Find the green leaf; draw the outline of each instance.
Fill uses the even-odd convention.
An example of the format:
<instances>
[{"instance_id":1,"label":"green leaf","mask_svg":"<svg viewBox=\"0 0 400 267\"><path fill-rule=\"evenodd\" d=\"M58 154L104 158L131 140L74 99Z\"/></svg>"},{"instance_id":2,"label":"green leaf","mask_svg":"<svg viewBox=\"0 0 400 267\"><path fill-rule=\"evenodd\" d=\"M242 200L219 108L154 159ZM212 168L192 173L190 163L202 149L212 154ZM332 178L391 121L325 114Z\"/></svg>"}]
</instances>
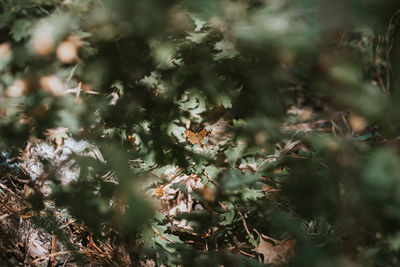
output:
<instances>
[{"instance_id":1,"label":"green leaf","mask_svg":"<svg viewBox=\"0 0 400 267\"><path fill-rule=\"evenodd\" d=\"M233 44L224 40L221 41L216 43L215 44L215 50L217 50L221 51L214 55L214 60L217 61L223 59L232 59L240 54L239 53L237 50L236 51Z\"/></svg>"},{"instance_id":2,"label":"green leaf","mask_svg":"<svg viewBox=\"0 0 400 267\"><path fill-rule=\"evenodd\" d=\"M256 201L256 200L265 196L263 190L259 189L255 189L247 187L245 187L240 189L240 193L243 200L248 201ZM258 180L259 178L254 177L255 180Z\"/></svg>"},{"instance_id":3,"label":"green leaf","mask_svg":"<svg viewBox=\"0 0 400 267\"><path fill-rule=\"evenodd\" d=\"M223 219L221 223L224 225L228 225L232 223L235 216L236 212L234 205L230 202L228 204L227 212L225 212L222 216Z\"/></svg>"},{"instance_id":4,"label":"green leaf","mask_svg":"<svg viewBox=\"0 0 400 267\"><path fill-rule=\"evenodd\" d=\"M245 127L246 125L246 121L242 119L237 119L239 120L233 119L233 124L235 128Z\"/></svg>"},{"instance_id":5,"label":"green leaf","mask_svg":"<svg viewBox=\"0 0 400 267\"><path fill-rule=\"evenodd\" d=\"M237 160L241 158L245 151L246 145L243 140L239 144L234 147L232 147L228 149L224 152L227 158L227 160L230 166L234 167L237 161Z\"/></svg>"},{"instance_id":6,"label":"green leaf","mask_svg":"<svg viewBox=\"0 0 400 267\"><path fill-rule=\"evenodd\" d=\"M171 136L175 136L180 142L185 142L184 133L186 129L185 127L177 125L175 122L178 122L176 121L174 122L169 124L169 125L167 129L167 134Z\"/></svg>"},{"instance_id":7,"label":"green leaf","mask_svg":"<svg viewBox=\"0 0 400 267\"><path fill-rule=\"evenodd\" d=\"M166 240L165 240L159 236L156 236L155 238L155 242L165 250L172 254L176 252L176 249L170 246L168 246L172 243L170 242Z\"/></svg>"},{"instance_id":8,"label":"green leaf","mask_svg":"<svg viewBox=\"0 0 400 267\"><path fill-rule=\"evenodd\" d=\"M257 181L262 177L256 173L254 174L246 173L242 173L241 171L233 169L229 169L231 170L228 170L224 177L223 182L223 187L228 190L229 189L234 189L239 188L245 185L249 185Z\"/></svg>"},{"instance_id":9,"label":"green leaf","mask_svg":"<svg viewBox=\"0 0 400 267\"><path fill-rule=\"evenodd\" d=\"M218 95L220 96L217 96L217 104L221 105L225 108L232 108L232 104L231 99L229 96L222 95Z\"/></svg>"},{"instance_id":10,"label":"green leaf","mask_svg":"<svg viewBox=\"0 0 400 267\"><path fill-rule=\"evenodd\" d=\"M150 247L154 247L155 246L155 242L154 238L155 234L154 231L151 226L146 226L144 230L142 232L142 239L145 245Z\"/></svg>"},{"instance_id":11,"label":"green leaf","mask_svg":"<svg viewBox=\"0 0 400 267\"><path fill-rule=\"evenodd\" d=\"M30 36L31 33L32 23L30 20L24 19L18 19L20 20L16 20L11 30L11 33L14 40L18 42L27 37Z\"/></svg>"},{"instance_id":12,"label":"green leaf","mask_svg":"<svg viewBox=\"0 0 400 267\"><path fill-rule=\"evenodd\" d=\"M214 166L207 166L205 169L207 173L212 179L216 179L218 174L221 170L217 168Z\"/></svg>"},{"instance_id":13,"label":"green leaf","mask_svg":"<svg viewBox=\"0 0 400 267\"><path fill-rule=\"evenodd\" d=\"M366 164L366 168L364 170L364 178L367 184L372 191L369 193L376 195L383 195L388 193L392 190L400 190L400 182L398 178L400 171L400 160L396 153L392 150L387 148L382 148L375 151L370 157Z\"/></svg>"}]
</instances>

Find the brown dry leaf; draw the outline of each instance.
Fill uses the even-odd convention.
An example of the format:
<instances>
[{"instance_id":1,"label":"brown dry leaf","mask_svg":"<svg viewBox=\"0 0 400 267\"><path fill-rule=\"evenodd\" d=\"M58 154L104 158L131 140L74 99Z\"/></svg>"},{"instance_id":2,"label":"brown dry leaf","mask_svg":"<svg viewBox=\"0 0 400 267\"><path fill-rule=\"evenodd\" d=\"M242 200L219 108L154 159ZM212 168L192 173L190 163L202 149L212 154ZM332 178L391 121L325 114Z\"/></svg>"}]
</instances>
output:
<instances>
[{"instance_id":1,"label":"brown dry leaf","mask_svg":"<svg viewBox=\"0 0 400 267\"><path fill-rule=\"evenodd\" d=\"M289 258L293 253L295 245L295 241L288 239L280 241L279 240L275 240L267 236L260 234L260 241L258 245L255 249L256 252L263 255L264 259L263 264L282 264L287 262Z\"/></svg>"}]
</instances>

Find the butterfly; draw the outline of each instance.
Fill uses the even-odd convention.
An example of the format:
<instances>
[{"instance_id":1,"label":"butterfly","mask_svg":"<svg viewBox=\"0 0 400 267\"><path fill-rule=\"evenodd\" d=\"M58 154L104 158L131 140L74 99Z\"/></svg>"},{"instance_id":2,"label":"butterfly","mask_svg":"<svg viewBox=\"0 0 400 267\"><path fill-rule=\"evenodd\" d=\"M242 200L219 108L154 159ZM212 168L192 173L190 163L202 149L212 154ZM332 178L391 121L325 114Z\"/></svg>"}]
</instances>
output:
<instances>
[{"instance_id":1,"label":"butterfly","mask_svg":"<svg viewBox=\"0 0 400 267\"><path fill-rule=\"evenodd\" d=\"M188 138L191 144L192 142L193 146L195 144L201 144L206 136L210 135L211 133L211 132L205 129L203 129L200 131L195 133L195 132L188 130L185 131L186 138Z\"/></svg>"}]
</instances>

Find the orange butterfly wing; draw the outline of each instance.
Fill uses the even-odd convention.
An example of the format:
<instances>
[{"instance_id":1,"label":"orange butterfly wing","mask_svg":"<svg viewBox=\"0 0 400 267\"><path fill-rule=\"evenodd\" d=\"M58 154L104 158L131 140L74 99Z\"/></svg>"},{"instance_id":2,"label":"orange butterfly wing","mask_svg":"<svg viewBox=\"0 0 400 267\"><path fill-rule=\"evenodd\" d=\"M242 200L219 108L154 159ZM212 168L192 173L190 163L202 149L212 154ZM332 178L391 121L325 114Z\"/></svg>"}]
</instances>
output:
<instances>
[{"instance_id":1,"label":"orange butterfly wing","mask_svg":"<svg viewBox=\"0 0 400 267\"><path fill-rule=\"evenodd\" d=\"M185 133L186 136L193 145L196 144L200 144L205 140L203 139L211 133L211 132L205 129L204 129L197 133L195 133L189 130L186 130Z\"/></svg>"},{"instance_id":2,"label":"orange butterfly wing","mask_svg":"<svg viewBox=\"0 0 400 267\"><path fill-rule=\"evenodd\" d=\"M201 130L200 132L196 134L198 143L201 144L203 142L204 138L210 134L210 131L208 131L205 129Z\"/></svg>"},{"instance_id":3,"label":"orange butterfly wing","mask_svg":"<svg viewBox=\"0 0 400 267\"><path fill-rule=\"evenodd\" d=\"M186 130L185 133L186 137L189 139L190 143L195 144L196 144L197 140L197 136L196 133L193 132L189 130Z\"/></svg>"}]
</instances>

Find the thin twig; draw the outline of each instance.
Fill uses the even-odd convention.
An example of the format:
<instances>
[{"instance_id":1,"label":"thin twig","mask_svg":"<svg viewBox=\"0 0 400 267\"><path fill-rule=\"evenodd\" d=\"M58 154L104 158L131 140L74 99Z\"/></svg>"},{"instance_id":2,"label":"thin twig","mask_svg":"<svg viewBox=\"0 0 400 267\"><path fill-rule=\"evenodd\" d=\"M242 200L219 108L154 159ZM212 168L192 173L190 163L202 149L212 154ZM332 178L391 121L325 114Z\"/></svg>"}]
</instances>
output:
<instances>
[{"instance_id":1,"label":"thin twig","mask_svg":"<svg viewBox=\"0 0 400 267\"><path fill-rule=\"evenodd\" d=\"M247 256L254 258L255 256L252 254L246 252L242 250L239 250L239 252Z\"/></svg>"},{"instance_id":2,"label":"thin twig","mask_svg":"<svg viewBox=\"0 0 400 267\"><path fill-rule=\"evenodd\" d=\"M0 187L17 196L19 196L17 194L6 186L4 184L0 183Z\"/></svg>"},{"instance_id":3,"label":"thin twig","mask_svg":"<svg viewBox=\"0 0 400 267\"><path fill-rule=\"evenodd\" d=\"M274 244L275 245L280 243L280 241L276 239L274 239L268 236L262 234L257 231L258 230L254 228L254 231L258 234L260 238L267 239L273 242Z\"/></svg>"},{"instance_id":4,"label":"thin twig","mask_svg":"<svg viewBox=\"0 0 400 267\"><path fill-rule=\"evenodd\" d=\"M71 70L69 75L67 79L67 81L68 83L71 79L76 69L79 65L79 63L75 65Z\"/></svg>"},{"instance_id":5,"label":"thin twig","mask_svg":"<svg viewBox=\"0 0 400 267\"><path fill-rule=\"evenodd\" d=\"M35 259L30 262L30 264L33 264L46 259L53 256L67 254L72 252L68 251L59 251L61 252L57 252L48 254L45 255Z\"/></svg>"},{"instance_id":6,"label":"thin twig","mask_svg":"<svg viewBox=\"0 0 400 267\"><path fill-rule=\"evenodd\" d=\"M161 238L171 243L176 243L176 242L160 234L158 230L153 226L152 225L152 230Z\"/></svg>"},{"instance_id":7,"label":"thin twig","mask_svg":"<svg viewBox=\"0 0 400 267\"><path fill-rule=\"evenodd\" d=\"M240 210L238 210L238 214L239 214L243 222L244 227L247 233L253 242L255 245L256 243L256 242L254 238L254 237L249 230L246 222Z\"/></svg>"},{"instance_id":8,"label":"thin twig","mask_svg":"<svg viewBox=\"0 0 400 267\"><path fill-rule=\"evenodd\" d=\"M241 212L238 208L239 207L235 206L238 210L238 214L239 214L243 222L244 227L246 231L253 243L256 250L257 252L257 247L255 246L256 242L254 238L254 237L249 230L246 222ZM257 253L258 259L261 263L262 262L260 257Z\"/></svg>"},{"instance_id":9,"label":"thin twig","mask_svg":"<svg viewBox=\"0 0 400 267\"><path fill-rule=\"evenodd\" d=\"M204 173L206 177L213 185L217 187L218 185L219 187L219 184L213 181L206 171L205 169L204 172Z\"/></svg>"},{"instance_id":10,"label":"thin twig","mask_svg":"<svg viewBox=\"0 0 400 267\"><path fill-rule=\"evenodd\" d=\"M162 190L175 179L181 174L182 170L183 169L179 169L177 173L172 177L170 179L167 183L162 186L160 190Z\"/></svg>"},{"instance_id":11,"label":"thin twig","mask_svg":"<svg viewBox=\"0 0 400 267\"><path fill-rule=\"evenodd\" d=\"M266 159L260 163L260 165L256 168L255 172L257 173L262 166L268 161L272 159L268 158Z\"/></svg>"},{"instance_id":12,"label":"thin twig","mask_svg":"<svg viewBox=\"0 0 400 267\"><path fill-rule=\"evenodd\" d=\"M56 252L57 246L57 239L55 234L52 234L51 250L51 254L54 254ZM52 256L50 258L50 266L53 267L55 266L55 258L56 257Z\"/></svg>"},{"instance_id":13,"label":"thin twig","mask_svg":"<svg viewBox=\"0 0 400 267\"><path fill-rule=\"evenodd\" d=\"M71 257L71 255L70 255L63 264L62 267L64 267L67 263Z\"/></svg>"},{"instance_id":14,"label":"thin twig","mask_svg":"<svg viewBox=\"0 0 400 267\"><path fill-rule=\"evenodd\" d=\"M24 246L25 248L23 258L24 256L24 262L26 262L26 260L31 244L28 245L28 242L31 243L29 239L30 236L31 224L29 220L27 222L28 226L28 230L27 228L25 239L24 242ZM33 242L33 238L34 239L33 237L31 241Z\"/></svg>"},{"instance_id":15,"label":"thin twig","mask_svg":"<svg viewBox=\"0 0 400 267\"><path fill-rule=\"evenodd\" d=\"M68 222L59 227L59 229L62 229L71 224L76 222L77 221L73 219Z\"/></svg>"}]
</instances>

